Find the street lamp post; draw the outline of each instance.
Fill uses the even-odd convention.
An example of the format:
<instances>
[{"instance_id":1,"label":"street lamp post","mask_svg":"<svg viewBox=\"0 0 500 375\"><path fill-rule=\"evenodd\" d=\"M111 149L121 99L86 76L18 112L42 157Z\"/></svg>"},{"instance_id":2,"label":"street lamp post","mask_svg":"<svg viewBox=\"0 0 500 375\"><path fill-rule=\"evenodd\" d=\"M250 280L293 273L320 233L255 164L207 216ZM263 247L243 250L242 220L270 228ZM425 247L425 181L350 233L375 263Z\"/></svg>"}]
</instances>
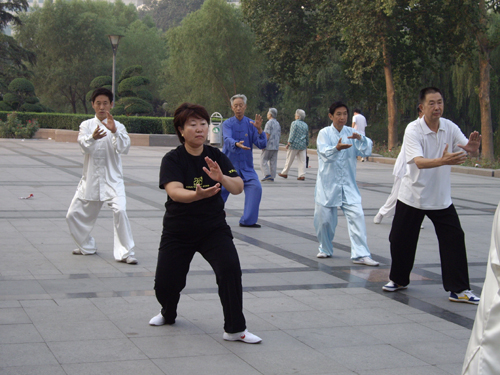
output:
<instances>
[{"instance_id":1,"label":"street lamp post","mask_svg":"<svg viewBox=\"0 0 500 375\"><path fill-rule=\"evenodd\" d=\"M111 43L113 52L113 57L112 78L112 85L113 101L113 105L114 107L115 97L115 76L116 56L117 50L120 39L124 36L120 35L107 35Z\"/></svg>"}]
</instances>

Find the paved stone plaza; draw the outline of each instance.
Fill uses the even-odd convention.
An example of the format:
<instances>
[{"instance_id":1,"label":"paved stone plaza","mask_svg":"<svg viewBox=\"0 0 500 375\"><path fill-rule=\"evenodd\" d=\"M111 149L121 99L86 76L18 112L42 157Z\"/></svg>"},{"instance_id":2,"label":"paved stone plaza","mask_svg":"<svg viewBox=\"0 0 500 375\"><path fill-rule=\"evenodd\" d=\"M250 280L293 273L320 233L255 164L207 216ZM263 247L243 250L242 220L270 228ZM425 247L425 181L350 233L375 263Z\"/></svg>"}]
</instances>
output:
<instances>
[{"instance_id":1,"label":"paved stone plaza","mask_svg":"<svg viewBox=\"0 0 500 375\"><path fill-rule=\"evenodd\" d=\"M177 323L172 326L150 327L147 321L160 311L152 289L166 193L158 188L159 165L168 148L133 146L128 155L123 157L128 206L139 264L135 266L116 262L112 255L113 228L111 211L104 206L93 232L99 250L96 256L76 256L70 253L75 248L64 219L81 175L83 158L78 145L47 140L0 140L0 374L57 375L61 374L180 375L203 374L304 374L417 375L459 374L477 306L448 302L448 294L442 289L437 241L432 224L426 219L421 232L416 262L408 290L385 294L380 288L387 282L390 263L389 241L390 219L377 226L372 219L392 188L392 165L370 162L358 163L357 179L363 199L369 243L374 259L382 264L376 268L351 264L345 217L340 217L334 244L334 258L317 259L317 243L313 226L314 190L317 168L317 156L312 154L305 181L296 181L297 161L292 167L289 178L264 183L260 215L261 229L240 228L237 224L243 205L243 195L229 197L226 207L243 270L244 308L249 330L264 339L259 345L222 341L223 319L213 272L201 256L195 256L179 306ZM500 179L459 173L452 173L452 196L466 234L470 276L473 289L479 296L484 279L493 216L500 197ZM278 170L284 166L285 152L279 152ZM260 150L253 154L258 166ZM31 199L18 199L33 194Z\"/></svg>"}]
</instances>

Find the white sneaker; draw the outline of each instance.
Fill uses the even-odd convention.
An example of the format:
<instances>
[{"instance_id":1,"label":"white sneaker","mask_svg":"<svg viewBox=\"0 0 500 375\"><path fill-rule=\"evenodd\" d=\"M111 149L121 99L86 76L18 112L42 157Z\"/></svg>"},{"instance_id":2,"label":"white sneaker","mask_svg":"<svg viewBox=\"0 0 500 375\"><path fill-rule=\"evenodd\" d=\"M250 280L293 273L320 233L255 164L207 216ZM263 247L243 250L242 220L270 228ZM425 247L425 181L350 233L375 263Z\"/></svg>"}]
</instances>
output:
<instances>
[{"instance_id":1,"label":"white sneaker","mask_svg":"<svg viewBox=\"0 0 500 375\"><path fill-rule=\"evenodd\" d=\"M261 342L262 340L261 338L245 330L245 331L237 333L228 333L224 332L223 337L224 340L229 341L242 341L246 343L252 344L256 344Z\"/></svg>"},{"instance_id":2,"label":"white sneaker","mask_svg":"<svg viewBox=\"0 0 500 375\"><path fill-rule=\"evenodd\" d=\"M325 253L320 251L317 255L317 258L326 258L331 257L331 256Z\"/></svg>"},{"instance_id":3,"label":"white sneaker","mask_svg":"<svg viewBox=\"0 0 500 375\"><path fill-rule=\"evenodd\" d=\"M379 262L376 261L371 258L372 257L364 256L366 257L362 257L354 259L351 261L355 264L361 264L369 266L379 266Z\"/></svg>"},{"instance_id":4,"label":"white sneaker","mask_svg":"<svg viewBox=\"0 0 500 375\"><path fill-rule=\"evenodd\" d=\"M373 220L375 224L379 224L381 223L383 219L383 215L382 215L379 213L377 213Z\"/></svg>"},{"instance_id":5,"label":"white sneaker","mask_svg":"<svg viewBox=\"0 0 500 375\"><path fill-rule=\"evenodd\" d=\"M407 286L404 286L397 284L394 282L390 280L387 284L382 287L383 290L387 292L394 292L398 290L402 290L407 289Z\"/></svg>"},{"instance_id":6,"label":"white sneaker","mask_svg":"<svg viewBox=\"0 0 500 375\"><path fill-rule=\"evenodd\" d=\"M76 250L75 248L72 252L73 255L92 255L96 254L96 252L92 253L83 253L78 247Z\"/></svg>"},{"instance_id":7,"label":"white sneaker","mask_svg":"<svg viewBox=\"0 0 500 375\"><path fill-rule=\"evenodd\" d=\"M149 325L154 326L160 326L166 324L165 318L163 316L160 311L160 313L156 316L154 317L149 321Z\"/></svg>"},{"instance_id":8,"label":"white sneaker","mask_svg":"<svg viewBox=\"0 0 500 375\"><path fill-rule=\"evenodd\" d=\"M138 263L137 259L131 256L128 256L127 258L117 261L120 262L124 262L122 263L132 264L134 265Z\"/></svg>"}]
</instances>

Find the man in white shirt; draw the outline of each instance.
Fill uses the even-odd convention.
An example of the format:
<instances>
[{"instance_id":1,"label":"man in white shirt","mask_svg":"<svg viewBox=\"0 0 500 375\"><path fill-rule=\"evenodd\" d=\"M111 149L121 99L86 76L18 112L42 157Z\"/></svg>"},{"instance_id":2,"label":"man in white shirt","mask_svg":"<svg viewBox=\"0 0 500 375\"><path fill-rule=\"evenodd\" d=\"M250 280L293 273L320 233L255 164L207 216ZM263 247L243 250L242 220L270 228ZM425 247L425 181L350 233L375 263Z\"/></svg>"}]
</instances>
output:
<instances>
[{"instance_id":1,"label":"man in white shirt","mask_svg":"<svg viewBox=\"0 0 500 375\"><path fill-rule=\"evenodd\" d=\"M356 132L360 134L365 136L365 128L367 127L367 123L366 119L362 114L360 109L356 108L353 112L352 124L352 128L356 130ZM363 161L364 163L365 159L363 156L361 159L362 163Z\"/></svg>"},{"instance_id":2,"label":"man in white shirt","mask_svg":"<svg viewBox=\"0 0 500 375\"><path fill-rule=\"evenodd\" d=\"M95 117L81 123L78 138L78 142L84 155L83 174L74 197L70 205L66 218L70 232L78 247L72 253L76 255L91 255L96 253L97 249L95 240L90 234L104 202L113 210L114 225L114 256L117 261L129 264L138 264L133 250L135 245L126 211L126 200L121 159L121 154L127 154L130 147L130 139L124 125L114 120L110 113L113 103L113 94L109 89L99 88L94 91L91 100L92 106L96 113Z\"/></svg>"},{"instance_id":3,"label":"man in white shirt","mask_svg":"<svg viewBox=\"0 0 500 375\"><path fill-rule=\"evenodd\" d=\"M389 238L391 245L391 256L392 260L389 283L383 287L383 291L392 292L407 288L414 262L420 228L424 216L428 217L433 223L438 238L444 290L450 292L449 301L479 304L479 299L470 290L464 234L456 211L451 199L451 184L450 179L451 165L463 164L467 156L463 151L474 153L479 149L481 137L477 131L473 131L468 140L458 126L452 122L441 117L444 109L444 101L440 90L434 87L421 89L419 101L424 116L410 123L405 130L404 146L407 168L400 187L396 209Z\"/></svg>"}]
</instances>

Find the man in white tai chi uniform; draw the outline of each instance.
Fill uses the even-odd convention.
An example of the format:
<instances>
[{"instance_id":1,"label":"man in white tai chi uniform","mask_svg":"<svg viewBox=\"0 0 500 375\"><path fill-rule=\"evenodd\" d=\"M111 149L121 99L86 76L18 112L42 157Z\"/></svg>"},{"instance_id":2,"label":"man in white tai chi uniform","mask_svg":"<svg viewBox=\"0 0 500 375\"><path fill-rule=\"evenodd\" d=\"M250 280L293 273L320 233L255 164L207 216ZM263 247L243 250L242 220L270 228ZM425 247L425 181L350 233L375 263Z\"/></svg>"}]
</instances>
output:
<instances>
[{"instance_id":1,"label":"man in white tai chi uniform","mask_svg":"<svg viewBox=\"0 0 500 375\"><path fill-rule=\"evenodd\" d=\"M84 155L83 174L74 197L70 205L66 218L70 232L78 248L72 252L76 255L88 255L95 254L97 250L95 239L90 235L102 206L104 202L112 209L114 221L114 256L117 261L129 264L137 264L133 248L135 246L128 217L126 211L126 200L121 160L121 154L127 154L130 147L130 139L124 125L114 120L109 112L113 103L113 93L109 90L102 87L94 91L91 100L92 106L96 113L95 117L81 123L78 138L78 142Z\"/></svg>"}]
</instances>

